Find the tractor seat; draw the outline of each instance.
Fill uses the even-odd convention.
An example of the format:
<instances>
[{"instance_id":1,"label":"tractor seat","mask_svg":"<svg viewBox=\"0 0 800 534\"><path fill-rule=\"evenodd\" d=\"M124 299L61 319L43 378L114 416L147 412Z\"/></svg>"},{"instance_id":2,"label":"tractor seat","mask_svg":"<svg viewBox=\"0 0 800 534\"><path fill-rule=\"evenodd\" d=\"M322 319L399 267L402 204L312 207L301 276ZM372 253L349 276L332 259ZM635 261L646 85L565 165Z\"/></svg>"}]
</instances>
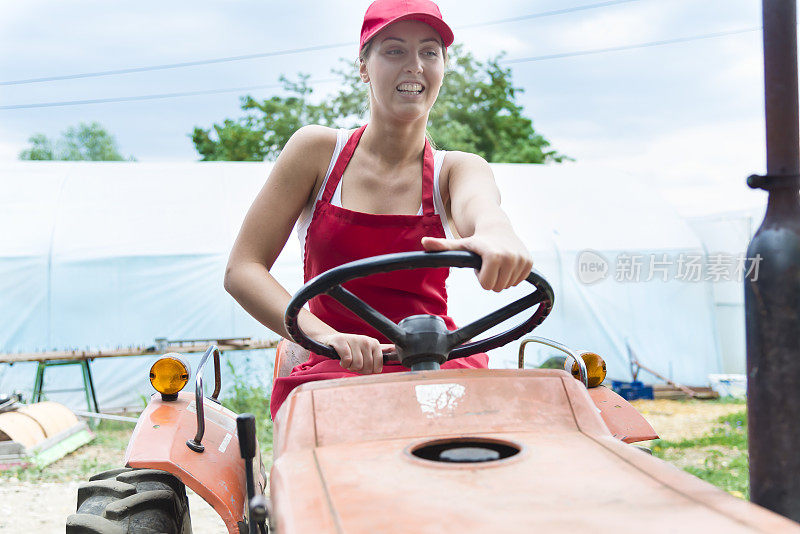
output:
<instances>
[{"instance_id":1,"label":"tractor seat","mask_svg":"<svg viewBox=\"0 0 800 534\"><path fill-rule=\"evenodd\" d=\"M276 353L274 365L273 379L280 377L284 377L289 375L294 367L306 361L310 358L310 351L291 341L286 339L281 339L276 349Z\"/></svg>"}]
</instances>

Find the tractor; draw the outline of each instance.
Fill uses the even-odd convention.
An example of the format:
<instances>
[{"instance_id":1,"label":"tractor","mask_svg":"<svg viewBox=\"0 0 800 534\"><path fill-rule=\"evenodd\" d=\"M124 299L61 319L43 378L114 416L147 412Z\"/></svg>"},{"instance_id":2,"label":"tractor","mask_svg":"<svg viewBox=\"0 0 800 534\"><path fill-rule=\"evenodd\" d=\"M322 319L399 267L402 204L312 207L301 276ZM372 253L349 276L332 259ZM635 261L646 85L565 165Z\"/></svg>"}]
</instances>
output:
<instances>
[{"instance_id":1,"label":"tractor","mask_svg":"<svg viewBox=\"0 0 800 534\"><path fill-rule=\"evenodd\" d=\"M286 325L294 341L282 340L276 354L275 368L284 373L288 362L315 353L337 358L334 349L311 340L297 324L302 305L320 294L330 295L393 342L396 349L383 357L398 360L410 371L312 382L294 389L274 419L274 462L268 478L259 455L253 415L234 413L220 405L219 351L211 346L199 361L193 393L181 391L190 379L190 369L178 354L166 354L152 365L149 378L157 391L139 419L125 454L125 467L97 474L78 488L77 511L67 519L66 533L192 533L185 487L193 489L219 513L230 534L260 533L523 532L800 532L797 523L730 495L650 455L634 443L657 438L652 426L625 400L602 385L606 366L596 353L578 351L542 338L525 338L520 346L519 369L438 369L443 362L502 346L529 333L547 317L554 303L553 290L543 277L534 271L527 277L533 292L457 330L449 331L440 317L419 314L395 323L343 287L349 280L400 269L457 267L479 269L481 258L469 252L400 253L359 260L332 269L311 280L298 291L286 309ZM524 369L524 347L536 341L566 352L565 369ZM470 341L495 326L531 308L533 312L516 327L478 341ZM210 398L203 395L203 374L210 360L215 364L215 388Z\"/></svg>"}]
</instances>

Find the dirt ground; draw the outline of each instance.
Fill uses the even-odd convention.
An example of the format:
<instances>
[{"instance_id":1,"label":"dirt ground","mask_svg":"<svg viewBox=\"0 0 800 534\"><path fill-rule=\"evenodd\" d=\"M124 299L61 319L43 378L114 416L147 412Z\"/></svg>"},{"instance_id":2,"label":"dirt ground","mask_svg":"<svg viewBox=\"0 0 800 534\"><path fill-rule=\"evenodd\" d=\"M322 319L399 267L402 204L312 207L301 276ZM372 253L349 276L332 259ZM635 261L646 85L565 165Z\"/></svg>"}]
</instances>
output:
<instances>
[{"instance_id":1,"label":"dirt ground","mask_svg":"<svg viewBox=\"0 0 800 534\"><path fill-rule=\"evenodd\" d=\"M74 512L77 487L93 473L121 465L126 435L124 431L117 436L100 444L90 444L53 464L37 475L0 473L0 532L17 533L29 532L46 533L64 532L65 517ZM742 410L744 405L695 402L681 402L669 400L635 401L634 405L650 422L663 439L674 440L701 436L707 432L718 417ZM210 506L194 493L189 492L193 529L196 534L214 534L225 532L224 524Z\"/></svg>"},{"instance_id":2,"label":"dirt ground","mask_svg":"<svg viewBox=\"0 0 800 534\"><path fill-rule=\"evenodd\" d=\"M129 436L129 431L114 432L113 438L102 444L89 444L49 466L39 474L23 472L13 474L0 472L0 532L17 534L28 533L64 533L66 517L75 512L78 486L92 474L121 466L125 447ZM225 525L217 513L201 498L191 490L187 490L194 534L217 534L226 532Z\"/></svg>"},{"instance_id":3,"label":"dirt ground","mask_svg":"<svg viewBox=\"0 0 800 534\"><path fill-rule=\"evenodd\" d=\"M63 533L66 517L75 511L77 489L80 481L70 481L68 482L24 482L3 484L0 488L0 532L17 534L26 533ZM226 532L224 523L214 511L202 498L189 491L190 511L194 534L217 534Z\"/></svg>"}]
</instances>

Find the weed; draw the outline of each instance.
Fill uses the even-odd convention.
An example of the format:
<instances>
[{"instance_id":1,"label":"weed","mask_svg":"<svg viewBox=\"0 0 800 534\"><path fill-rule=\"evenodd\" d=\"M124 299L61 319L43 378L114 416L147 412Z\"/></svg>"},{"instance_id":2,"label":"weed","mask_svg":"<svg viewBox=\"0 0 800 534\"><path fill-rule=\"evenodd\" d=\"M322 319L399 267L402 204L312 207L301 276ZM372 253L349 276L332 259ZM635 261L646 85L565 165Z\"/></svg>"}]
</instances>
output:
<instances>
[{"instance_id":1,"label":"weed","mask_svg":"<svg viewBox=\"0 0 800 534\"><path fill-rule=\"evenodd\" d=\"M720 417L716 422L711 432L701 437L677 441L656 440L651 448L654 455L677 465L692 474L738 497L749 499L749 469L747 449L747 422L746 411L741 411ZM696 458L694 462L687 465L687 459Z\"/></svg>"},{"instance_id":2,"label":"weed","mask_svg":"<svg viewBox=\"0 0 800 534\"><path fill-rule=\"evenodd\" d=\"M558 369L563 370L565 365L566 357L558 355L559 356L552 356L550 357L540 365L539 364L538 368L543 369Z\"/></svg>"},{"instance_id":3,"label":"weed","mask_svg":"<svg viewBox=\"0 0 800 534\"><path fill-rule=\"evenodd\" d=\"M249 359L246 359L241 370L237 370L229 359L227 363L232 379L232 387L226 391L220 400L223 405L237 413L252 413L256 419L256 432L265 468L268 469L272 462L272 423L269 410L270 392L266 385L259 383L254 384L245 377L257 374L252 372Z\"/></svg>"},{"instance_id":4,"label":"weed","mask_svg":"<svg viewBox=\"0 0 800 534\"><path fill-rule=\"evenodd\" d=\"M60 460L48 466L42 467L31 465L26 468L16 467L0 472L0 482L28 482L32 483L47 482L59 482L73 480L84 480L96 473L119 467L121 466L94 456L85 456L80 458Z\"/></svg>"},{"instance_id":5,"label":"weed","mask_svg":"<svg viewBox=\"0 0 800 534\"><path fill-rule=\"evenodd\" d=\"M688 472L726 491L742 498L749 499L749 465L747 452L739 452L735 454L728 454L724 451L713 449L705 459L702 467L688 466L683 468Z\"/></svg>"},{"instance_id":6,"label":"weed","mask_svg":"<svg viewBox=\"0 0 800 534\"><path fill-rule=\"evenodd\" d=\"M101 420L94 431L95 435L94 444L120 450L124 450L127 446L134 427L134 423L109 420Z\"/></svg>"},{"instance_id":7,"label":"weed","mask_svg":"<svg viewBox=\"0 0 800 534\"><path fill-rule=\"evenodd\" d=\"M746 398L742 397L725 396L715 399L710 399L701 401L707 403L727 404L742 405L746 405Z\"/></svg>"}]
</instances>

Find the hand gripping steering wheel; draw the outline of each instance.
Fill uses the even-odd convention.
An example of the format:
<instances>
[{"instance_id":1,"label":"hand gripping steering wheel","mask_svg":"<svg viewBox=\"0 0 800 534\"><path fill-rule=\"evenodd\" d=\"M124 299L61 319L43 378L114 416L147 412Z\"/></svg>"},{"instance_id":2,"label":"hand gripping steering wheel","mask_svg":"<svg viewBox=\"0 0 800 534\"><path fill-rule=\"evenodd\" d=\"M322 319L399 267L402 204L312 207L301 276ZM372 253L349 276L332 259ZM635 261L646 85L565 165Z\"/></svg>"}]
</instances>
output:
<instances>
[{"instance_id":1,"label":"hand gripping steering wheel","mask_svg":"<svg viewBox=\"0 0 800 534\"><path fill-rule=\"evenodd\" d=\"M309 281L295 295L287 306L285 321L288 332L296 343L315 353L335 359L340 357L333 348L310 339L298 325L298 316L303 305L311 299L322 294L329 295L389 339L397 347L397 354L384 354L385 360L395 360L414 371L436 369L444 362L497 348L531 331L545 319L552 308L554 297L552 288L544 278L533 270L525 280L536 289L531 293L463 327L449 332L442 317L430 315L416 315L408 317L396 324L342 286L345 282L374 274L406 269L456 267L480 269L482 259L476 254L464 251L446 251L441 252L413 252L389 254L355 261L333 268ZM537 304L538 306L532 315L522 323L502 333L478 341L467 343L472 338Z\"/></svg>"}]
</instances>

